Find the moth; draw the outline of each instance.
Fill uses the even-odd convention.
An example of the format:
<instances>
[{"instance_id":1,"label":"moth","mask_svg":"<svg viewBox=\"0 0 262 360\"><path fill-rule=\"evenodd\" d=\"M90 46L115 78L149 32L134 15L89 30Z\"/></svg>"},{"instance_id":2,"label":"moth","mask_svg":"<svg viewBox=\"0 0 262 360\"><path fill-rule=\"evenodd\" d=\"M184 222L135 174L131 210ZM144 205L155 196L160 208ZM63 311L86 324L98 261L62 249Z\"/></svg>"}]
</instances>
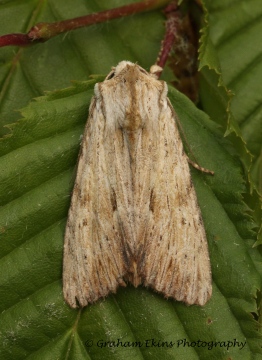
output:
<instances>
[{"instance_id":1,"label":"moth","mask_svg":"<svg viewBox=\"0 0 262 360\"><path fill-rule=\"evenodd\" d=\"M141 67L128 61L122 61L110 72L103 82L96 84L89 111L89 116L83 136L77 171L65 233L63 268L63 291L66 302L72 307L85 306L96 301L130 282L136 287L141 284L176 300L191 304L204 305L212 294L212 285L210 263L206 235L193 184L191 179L187 156L184 151L176 123L177 116L167 96L167 84L155 77L156 65L149 73Z\"/></svg>"}]
</instances>

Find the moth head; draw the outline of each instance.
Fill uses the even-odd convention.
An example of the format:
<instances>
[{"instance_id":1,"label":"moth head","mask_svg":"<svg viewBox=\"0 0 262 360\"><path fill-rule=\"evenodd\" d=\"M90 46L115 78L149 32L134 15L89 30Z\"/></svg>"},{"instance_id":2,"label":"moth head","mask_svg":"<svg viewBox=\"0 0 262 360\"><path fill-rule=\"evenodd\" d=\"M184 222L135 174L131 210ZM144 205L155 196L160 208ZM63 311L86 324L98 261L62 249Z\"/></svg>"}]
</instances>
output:
<instances>
[{"instance_id":1,"label":"moth head","mask_svg":"<svg viewBox=\"0 0 262 360\"><path fill-rule=\"evenodd\" d=\"M152 75L148 73L148 72L138 65L133 63L129 61L122 61L115 67L113 67L111 71L107 76L105 80L110 80L115 77L123 74L129 70L134 69L138 70L139 72L144 74L147 75Z\"/></svg>"},{"instance_id":2,"label":"moth head","mask_svg":"<svg viewBox=\"0 0 262 360\"><path fill-rule=\"evenodd\" d=\"M122 70L126 68L128 64L130 65L134 65L134 64L128 61L121 61L116 67L112 67L111 71L107 76L105 79L105 80L109 80L120 74L122 71Z\"/></svg>"},{"instance_id":3,"label":"moth head","mask_svg":"<svg viewBox=\"0 0 262 360\"><path fill-rule=\"evenodd\" d=\"M117 75L121 73L124 69L130 67L135 66L135 64L129 61L122 61L116 66L115 71L115 75Z\"/></svg>"}]
</instances>

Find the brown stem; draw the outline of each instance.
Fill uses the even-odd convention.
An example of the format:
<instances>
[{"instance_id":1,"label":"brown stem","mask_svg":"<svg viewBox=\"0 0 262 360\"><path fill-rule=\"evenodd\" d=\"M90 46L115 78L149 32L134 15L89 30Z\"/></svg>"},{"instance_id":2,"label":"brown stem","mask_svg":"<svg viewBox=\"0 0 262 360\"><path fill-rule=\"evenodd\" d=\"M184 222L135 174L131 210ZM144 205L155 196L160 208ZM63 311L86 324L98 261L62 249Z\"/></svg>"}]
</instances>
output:
<instances>
[{"instance_id":1,"label":"brown stem","mask_svg":"<svg viewBox=\"0 0 262 360\"><path fill-rule=\"evenodd\" d=\"M167 6L164 11L164 15L165 14L167 18L166 23L166 29L165 36L163 40L161 45L161 49L157 60L156 65L160 66L163 69L166 63L172 47L177 35L177 27L179 19L179 14L178 10L177 1L174 1L168 5ZM157 75L159 78L162 72L162 71L158 71Z\"/></svg>"},{"instance_id":2,"label":"brown stem","mask_svg":"<svg viewBox=\"0 0 262 360\"><path fill-rule=\"evenodd\" d=\"M140 2L134 3L117 8L72 19L51 23L39 23L32 27L27 34L11 34L0 36L0 47L3 46L16 45L23 46L39 42L43 42L53 37L65 32L94 24L130 15L141 12L153 10L167 4L171 0L145 0Z\"/></svg>"},{"instance_id":3,"label":"brown stem","mask_svg":"<svg viewBox=\"0 0 262 360\"><path fill-rule=\"evenodd\" d=\"M28 36L27 34L15 33L13 34L9 34L1 36L0 37L0 47L7 46L11 45L24 46L28 45Z\"/></svg>"}]
</instances>

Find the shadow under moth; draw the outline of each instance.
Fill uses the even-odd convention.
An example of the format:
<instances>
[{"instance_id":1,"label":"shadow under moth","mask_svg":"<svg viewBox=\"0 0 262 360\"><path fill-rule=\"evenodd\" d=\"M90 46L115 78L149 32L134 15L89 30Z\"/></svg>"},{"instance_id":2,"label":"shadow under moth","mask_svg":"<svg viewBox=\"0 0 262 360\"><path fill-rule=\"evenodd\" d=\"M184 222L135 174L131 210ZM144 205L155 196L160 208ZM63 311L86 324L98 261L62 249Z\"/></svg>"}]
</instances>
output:
<instances>
[{"instance_id":1,"label":"shadow under moth","mask_svg":"<svg viewBox=\"0 0 262 360\"><path fill-rule=\"evenodd\" d=\"M106 296L111 292L115 293L119 285L125 286L128 281L136 287L141 284L148 286L168 297L190 304L204 305L212 294L212 284L209 255L205 231L189 169L188 158L184 151L176 123L177 116L167 96L167 83L157 80L154 69L160 67L152 66L150 74L136 64L123 60L110 72L103 82L95 84L95 94L91 102L88 119L82 142L77 171L65 233L63 269L63 289L65 300L71 307L84 306Z\"/></svg>"}]
</instances>

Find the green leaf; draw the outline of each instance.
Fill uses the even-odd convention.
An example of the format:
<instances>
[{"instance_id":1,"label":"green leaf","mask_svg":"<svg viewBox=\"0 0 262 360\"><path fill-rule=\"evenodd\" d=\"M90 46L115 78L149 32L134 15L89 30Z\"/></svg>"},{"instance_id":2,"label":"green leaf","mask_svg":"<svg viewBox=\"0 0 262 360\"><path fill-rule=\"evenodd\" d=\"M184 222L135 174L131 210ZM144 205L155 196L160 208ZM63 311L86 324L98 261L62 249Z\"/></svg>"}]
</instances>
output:
<instances>
[{"instance_id":1,"label":"green leaf","mask_svg":"<svg viewBox=\"0 0 262 360\"><path fill-rule=\"evenodd\" d=\"M256 239L256 225L251 210L242 198L249 190L240 161L234 155L242 148L240 140L224 138L220 127L181 94L172 88L169 89L169 97L179 117L187 139L199 164L216 172L213 177L192 169L192 175L207 232L213 275L213 296L204 307L190 306L165 298L149 289L128 287L119 289L117 293L82 310L72 310L64 302L62 292L62 265L63 237L81 137L88 114L88 109L95 82L103 80L103 76L87 81L90 73L108 73L111 66L124 59L138 62L147 69L155 60L164 31L162 14L156 11L79 30L53 39L49 42L15 52L10 48L1 50L2 65L0 74L3 91L0 113L4 123L11 123L21 117L14 109L23 108L21 119L11 126L11 131L0 141L0 202L2 206L0 210L0 313L0 357L4 359L123 359L128 357L132 359L261 359L261 342L256 323L251 314L257 312L255 297L261 283L261 257L259 251L251 247ZM53 21L124 4L111 1L100 5L78 1L73 7L61 1L50 2L35 8L37 2L29 1L22 4L18 2L5 2L0 17L9 15L10 23L4 22L5 32L22 31L16 13L31 22L30 14L36 9L35 22L43 20ZM217 90L217 79L210 70L211 87ZM31 98L53 89L61 89L47 94L29 103ZM206 40L206 52L216 54L216 50ZM228 118L224 117L219 125L226 129ZM223 100L227 108L228 99L225 93ZM70 80L78 80L69 88ZM209 94L202 89L202 97ZM246 343L240 351L240 342Z\"/></svg>"},{"instance_id":2,"label":"green leaf","mask_svg":"<svg viewBox=\"0 0 262 360\"><path fill-rule=\"evenodd\" d=\"M228 0L220 2L206 0L206 20L208 31L204 30L202 47L210 50L207 55L204 50L200 56L202 65L214 69L217 74L221 74L219 81L220 89L211 88L213 84L214 75L204 68L202 72L202 89L203 93L202 100L204 110L223 125L225 116L228 118L227 133L234 132L236 136L234 140L231 133L231 140L237 145L238 153L245 165L247 171L251 173L252 178L251 185L251 194L254 184L262 193L262 169L261 165L262 143L262 114L260 94L261 90L262 68L260 59L262 54L259 36L261 25L259 18L261 14L261 4L259 0L245 1L247 0L237 1ZM256 203L253 195L247 200L256 210L256 218L261 220L261 204ZM239 137L243 139L246 143L247 152L241 144ZM251 165L249 151L254 157ZM210 57L211 49L214 49L213 58ZM209 46L205 46L206 41L210 42Z\"/></svg>"},{"instance_id":3,"label":"green leaf","mask_svg":"<svg viewBox=\"0 0 262 360\"><path fill-rule=\"evenodd\" d=\"M227 1L220 3L211 2L206 0L205 17L206 26L202 32L200 53L201 83L201 99L203 108L216 122L220 124L233 144L235 151L243 163L249 182L250 191L245 196L245 200L254 211L253 215L260 224L262 215L261 202L255 188L261 189L261 159L260 154L262 141L261 122L260 109L260 105L256 99L260 89L260 81L262 77L262 67L255 67L255 79L249 69L253 60L255 64L261 53L260 49L257 45L253 35L257 28L257 21L253 11L249 11L246 1L235 2ZM262 228L260 228L257 245L262 243ZM241 124L239 108L246 117ZM248 42L252 50L249 54L244 46ZM259 8L258 1L253 1L253 6ZM255 159L250 151L256 150ZM244 30L247 25L248 31ZM243 62L238 61L243 58Z\"/></svg>"},{"instance_id":4,"label":"green leaf","mask_svg":"<svg viewBox=\"0 0 262 360\"><path fill-rule=\"evenodd\" d=\"M63 236L80 139L87 116L88 106L95 80L86 82L77 84L73 88L55 92L30 104L23 112L26 117L14 126L14 132L21 135L26 123L28 142L1 157L0 167L3 171L1 182L4 186L2 196L3 207L0 214L2 234L1 249L2 258L0 264L2 271L0 280L2 292L0 307L3 312L1 318L4 345L2 356L6 359L15 357L19 359L37 353L40 359L47 359L46 346L52 352L63 354L70 350L70 358L85 356L87 352L92 358L123 357L128 352L132 358L149 357L152 353L157 359L164 350L168 358L179 354L188 358L206 357L207 348L177 348L177 340L185 338L189 341L227 341L235 338L241 341L250 338L244 354L252 353L254 332L249 329L252 320L248 313L257 309L252 297L260 283L260 277L249 255L243 237L252 237L253 219L243 214L247 209L241 198L241 193L245 191L239 164L230 157L216 138L216 129L204 113L196 109L190 101L174 89L170 89L170 98L180 118L187 138L199 163L215 171L214 177L192 171L209 241L214 284L214 293L210 302L203 308L195 306L189 307L171 300L167 301L163 297L143 288L135 289L131 286L81 311L73 311L64 303L61 288L62 252ZM96 345L97 340L110 341L119 339L123 341L142 341L144 348L101 348ZM153 338L157 341L172 341L176 344L172 349L145 347L145 341ZM2 141L2 149L10 148L16 135ZM214 348L211 352L221 359L226 348ZM93 348L85 348L86 340L93 340ZM237 223L242 224L246 221L241 233L236 228ZM44 129L38 138L36 131L38 125ZM222 324L230 319L230 326L225 330ZM237 347L230 352L240 354ZM28 339L34 337L34 347ZM65 336L67 328L72 335ZM232 280L228 284L228 273Z\"/></svg>"}]
</instances>

